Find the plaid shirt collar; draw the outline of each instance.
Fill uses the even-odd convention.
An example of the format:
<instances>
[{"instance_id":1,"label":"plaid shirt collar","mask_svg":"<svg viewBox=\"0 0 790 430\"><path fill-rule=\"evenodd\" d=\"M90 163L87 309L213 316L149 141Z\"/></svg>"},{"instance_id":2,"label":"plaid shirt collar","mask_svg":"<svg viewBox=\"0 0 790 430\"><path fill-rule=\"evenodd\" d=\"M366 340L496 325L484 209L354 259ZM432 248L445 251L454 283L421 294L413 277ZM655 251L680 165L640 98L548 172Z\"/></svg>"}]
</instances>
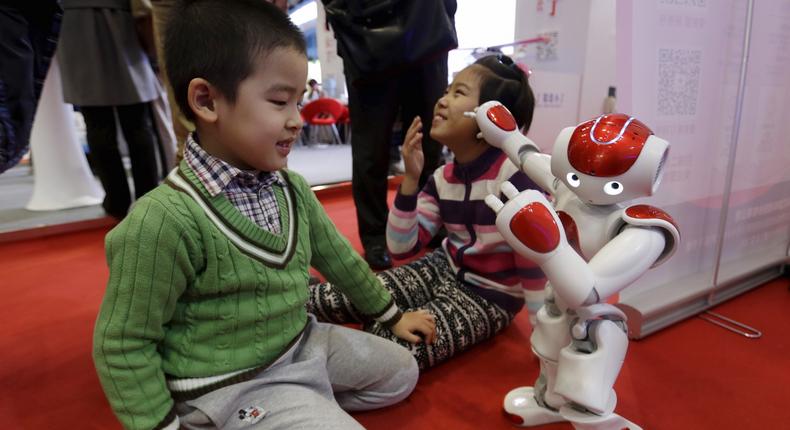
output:
<instances>
[{"instance_id":1,"label":"plaid shirt collar","mask_svg":"<svg viewBox=\"0 0 790 430\"><path fill-rule=\"evenodd\" d=\"M196 133L190 133L187 138L184 156L185 160L191 169L197 174L198 178L211 197L218 195L231 186L237 187L243 190L253 192L263 187L270 187L275 184L284 186L283 182L278 175L271 172L266 172L251 170L241 170L220 159L209 154L198 145Z\"/></svg>"}]
</instances>

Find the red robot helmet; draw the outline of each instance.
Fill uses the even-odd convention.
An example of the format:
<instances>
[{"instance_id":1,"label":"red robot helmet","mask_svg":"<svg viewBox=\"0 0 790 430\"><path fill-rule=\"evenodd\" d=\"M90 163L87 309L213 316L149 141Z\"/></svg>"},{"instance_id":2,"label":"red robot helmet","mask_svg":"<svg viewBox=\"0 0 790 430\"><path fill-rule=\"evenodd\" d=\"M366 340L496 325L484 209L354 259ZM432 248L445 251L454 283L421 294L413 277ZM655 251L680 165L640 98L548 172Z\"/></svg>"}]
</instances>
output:
<instances>
[{"instance_id":1,"label":"red robot helmet","mask_svg":"<svg viewBox=\"0 0 790 430\"><path fill-rule=\"evenodd\" d=\"M650 195L654 192L659 183L669 145L666 141L655 136L648 126L637 119L624 114L609 114L585 122L575 127L569 127L562 131L556 140L552 160L552 173L560 179L582 199L593 204L610 204Z\"/></svg>"},{"instance_id":2,"label":"red robot helmet","mask_svg":"<svg viewBox=\"0 0 790 430\"><path fill-rule=\"evenodd\" d=\"M641 121L623 114L602 115L596 119L587 121L577 126L569 141L567 152L570 164L577 170L582 173L593 176L609 177L623 174L633 165L641 152L648 138L653 132Z\"/></svg>"}]
</instances>

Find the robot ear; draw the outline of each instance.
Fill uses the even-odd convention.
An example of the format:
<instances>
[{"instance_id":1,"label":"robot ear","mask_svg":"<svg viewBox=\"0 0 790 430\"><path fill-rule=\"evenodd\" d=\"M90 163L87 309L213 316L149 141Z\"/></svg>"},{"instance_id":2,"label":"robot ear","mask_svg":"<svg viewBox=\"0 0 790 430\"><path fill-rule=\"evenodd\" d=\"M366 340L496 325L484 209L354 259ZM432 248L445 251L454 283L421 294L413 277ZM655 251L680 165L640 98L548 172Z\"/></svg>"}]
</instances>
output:
<instances>
[{"instance_id":1,"label":"robot ear","mask_svg":"<svg viewBox=\"0 0 790 430\"><path fill-rule=\"evenodd\" d=\"M665 164L669 151L668 147L664 152L658 167L656 174L654 178L652 190L654 194L660 184L662 177L663 179L664 169Z\"/></svg>"},{"instance_id":2,"label":"robot ear","mask_svg":"<svg viewBox=\"0 0 790 430\"><path fill-rule=\"evenodd\" d=\"M669 152L669 143L665 140L652 135L646 143L652 146L653 152L658 156L654 156L654 159L658 161L654 171L653 179L651 189L651 194L654 194L658 188L660 184L664 174L666 162Z\"/></svg>"}]
</instances>

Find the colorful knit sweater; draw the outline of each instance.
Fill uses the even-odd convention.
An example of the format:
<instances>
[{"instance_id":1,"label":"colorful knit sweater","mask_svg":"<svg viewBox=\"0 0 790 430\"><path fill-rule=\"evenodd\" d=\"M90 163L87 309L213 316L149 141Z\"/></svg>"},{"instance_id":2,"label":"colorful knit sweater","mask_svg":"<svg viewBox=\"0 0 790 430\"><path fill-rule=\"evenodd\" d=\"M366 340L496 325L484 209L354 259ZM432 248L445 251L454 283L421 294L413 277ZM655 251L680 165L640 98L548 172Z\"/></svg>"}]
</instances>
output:
<instances>
[{"instance_id":1,"label":"colorful knit sweater","mask_svg":"<svg viewBox=\"0 0 790 430\"><path fill-rule=\"evenodd\" d=\"M546 281L542 272L535 264L512 251L495 226L495 214L483 201L488 194L497 195L504 200L500 192L500 184L507 180L520 190L539 189L530 179L515 166L501 150L492 147L475 160L466 164L450 163L437 169L420 192L412 197L398 193L389 215L387 227L387 240L388 248L395 258L405 258L414 255L435 235L442 225L447 229L447 236L442 245L458 278L473 286L475 291L506 309L518 311L526 300L530 314L534 314L543 302L543 289Z\"/></svg>"},{"instance_id":2,"label":"colorful knit sweater","mask_svg":"<svg viewBox=\"0 0 790 430\"><path fill-rule=\"evenodd\" d=\"M124 427L132 429L149 429L172 423L174 402L166 381L185 378L201 378L247 371L250 376L276 360L300 335L307 322L305 306L308 295L308 268L311 264L349 296L360 311L382 322L392 321L399 313L389 294L344 237L340 235L303 178L292 172L279 172L288 187L274 187L281 217L282 234L274 234L262 229L235 209L223 194L211 197L184 161L163 184L138 201L129 215L105 238L110 277L94 333L94 361L105 393Z\"/></svg>"}]
</instances>

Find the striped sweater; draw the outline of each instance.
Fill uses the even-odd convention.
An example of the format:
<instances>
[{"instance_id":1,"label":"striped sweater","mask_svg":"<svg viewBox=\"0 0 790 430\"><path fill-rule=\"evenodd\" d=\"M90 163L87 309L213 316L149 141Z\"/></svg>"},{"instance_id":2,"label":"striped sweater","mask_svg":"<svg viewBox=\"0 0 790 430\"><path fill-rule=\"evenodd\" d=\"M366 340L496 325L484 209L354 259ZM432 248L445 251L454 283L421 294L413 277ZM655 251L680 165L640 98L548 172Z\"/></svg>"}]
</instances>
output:
<instances>
[{"instance_id":1,"label":"striped sweater","mask_svg":"<svg viewBox=\"0 0 790 430\"><path fill-rule=\"evenodd\" d=\"M101 383L112 408L126 429L149 429L173 423L175 417L173 409L175 395L186 398L250 377L275 361L297 341L307 323L308 266L314 266L347 295L361 312L387 325L400 313L386 290L330 220L304 179L294 172L277 172L286 187L274 187L282 227L279 235L262 229L236 209L223 193L212 197L184 160L167 181L141 198L127 217L106 236L106 248L110 276L94 332L94 361Z\"/></svg>"},{"instance_id":2,"label":"striped sweater","mask_svg":"<svg viewBox=\"0 0 790 430\"><path fill-rule=\"evenodd\" d=\"M508 310L520 310L525 300L532 317L543 302L544 275L537 265L513 252L495 226L495 213L483 202L488 193L504 198L500 193L500 184L507 180L520 190L539 189L528 177L515 166L501 150L492 147L472 162L464 164L450 163L437 169L417 196L408 196L398 193L389 215L387 227L387 245L396 260L415 255L435 235L443 224L448 234L442 245L457 276L478 293Z\"/></svg>"}]
</instances>

